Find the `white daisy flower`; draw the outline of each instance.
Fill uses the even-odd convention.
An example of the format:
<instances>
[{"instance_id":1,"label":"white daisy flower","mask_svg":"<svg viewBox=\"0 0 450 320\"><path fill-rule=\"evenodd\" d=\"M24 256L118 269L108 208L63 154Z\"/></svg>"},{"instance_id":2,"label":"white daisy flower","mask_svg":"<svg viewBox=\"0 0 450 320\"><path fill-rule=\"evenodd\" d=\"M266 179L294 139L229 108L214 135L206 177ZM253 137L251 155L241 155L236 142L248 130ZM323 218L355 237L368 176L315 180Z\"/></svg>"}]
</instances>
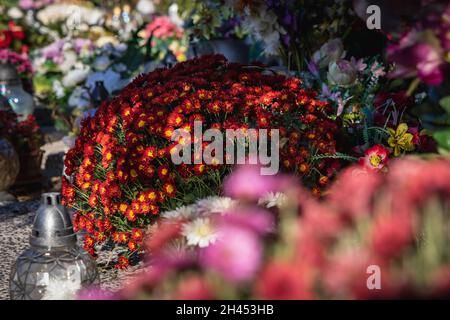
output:
<instances>
[{"instance_id":1,"label":"white daisy flower","mask_svg":"<svg viewBox=\"0 0 450 320\"><path fill-rule=\"evenodd\" d=\"M197 218L191 222L184 224L182 234L186 237L188 245L195 246L199 246L200 248L204 248L215 242L217 239L217 232L208 218Z\"/></svg>"},{"instance_id":2,"label":"white daisy flower","mask_svg":"<svg viewBox=\"0 0 450 320\"><path fill-rule=\"evenodd\" d=\"M282 208L286 206L288 199L286 195L284 193L280 192L272 193L274 192L269 192L266 194L258 200L258 205L263 205L267 208L277 207L278 208Z\"/></svg>"},{"instance_id":3,"label":"white daisy flower","mask_svg":"<svg viewBox=\"0 0 450 320\"><path fill-rule=\"evenodd\" d=\"M65 96L64 88L60 81L56 80L57 81L54 81L52 85L52 89L57 98L61 98Z\"/></svg>"},{"instance_id":4,"label":"white daisy flower","mask_svg":"<svg viewBox=\"0 0 450 320\"><path fill-rule=\"evenodd\" d=\"M197 213L200 215L216 214L218 213L220 214L230 210L236 207L237 201L227 197L222 197L212 196L204 199L199 200L196 204Z\"/></svg>"},{"instance_id":5,"label":"white daisy flower","mask_svg":"<svg viewBox=\"0 0 450 320\"><path fill-rule=\"evenodd\" d=\"M161 217L167 219L191 218L195 215L196 210L194 206L182 206L172 210L161 213Z\"/></svg>"}]
</instances>

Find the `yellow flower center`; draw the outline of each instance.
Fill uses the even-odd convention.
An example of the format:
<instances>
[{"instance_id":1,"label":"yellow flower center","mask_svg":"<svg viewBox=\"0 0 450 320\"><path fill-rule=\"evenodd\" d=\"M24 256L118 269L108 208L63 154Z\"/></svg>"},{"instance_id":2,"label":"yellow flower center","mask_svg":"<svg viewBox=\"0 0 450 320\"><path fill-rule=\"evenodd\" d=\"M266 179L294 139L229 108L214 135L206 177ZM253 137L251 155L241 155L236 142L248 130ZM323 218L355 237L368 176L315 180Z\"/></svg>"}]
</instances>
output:
<instances>
[{"instance_id":1,"label":"yellow flower center","mask_svg":"<svg viewBox=\"0 0 450 320\"><path fill-rule=\"evenodd\" d=\"M378 167L382 161L382 158L378 155L374 155L370 156L370 164L375 167Z\"/></svg>"},{"instance_id":2,"label":"yellow flower center","mask_svg":"<svg viewBox=\"0 0 450 320\"><path fill-rule=\"evenodd\" d=\"M197 229L197 234L202 237L208 236L211 232L211 229L209 225L207 224L201 224Z\"/></svg>"}]
</instances>

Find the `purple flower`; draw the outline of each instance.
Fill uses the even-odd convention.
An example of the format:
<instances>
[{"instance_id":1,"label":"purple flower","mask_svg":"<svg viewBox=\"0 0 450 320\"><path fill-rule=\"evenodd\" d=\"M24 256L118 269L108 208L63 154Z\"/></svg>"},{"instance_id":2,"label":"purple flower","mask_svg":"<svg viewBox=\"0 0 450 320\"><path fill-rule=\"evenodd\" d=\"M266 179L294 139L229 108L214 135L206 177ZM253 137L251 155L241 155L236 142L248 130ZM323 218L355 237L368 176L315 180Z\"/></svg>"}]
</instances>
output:
<instances>
[{"instance_id":1,"label":"purple flower","mask_svg":"<svg viewBox=\"0 0 450 320\"><path fill-rule=\"evenodd\" d=\"M37 1L31 0L20 0L19 2L19 6L21 9L28 10L33 10L38 9L45 5L50 4L54 2L54 0L35 0Z\"/></svg>"},{"instance_id":2,"label":"purple flower","mask_svg":"<svg viewBox=\"0 0 450 320\"><path fill-rule=\"evenodd\" d=\"M220 239L213 244L207 247L200 252L200 264L204 267L218 273L227 280L234 282L238 282L250 280L258 270L261 264L262 255L263 249L261 241L256 233L244 228L225 224L219 228Z\"/></svg>"},{"instance_id":3,"label":"purple flower","mask_svg":"<svg viewBox=\"0 0 450 320\"><path fill-rule=\"evenodd\" d=\"M77 54L80 54L81 50L85 48L89 48L87 49L91 51L94 49L94 46L91 40L88 39L78 38L76 39L75 39L73 44L74 50Z\"/></svg>"},{"instance_id":4,"label":"purple flower","mask_svg":"<svg viewBox=\"0 0 450 320\"><path fill-rule=\"evenodd\" d=\"M56 64L60 64L62 63L64 59L63 54L64 40L57 40L51 44L41 49L41 55L46 59L50 59Z\"/></svg>"},{"instance_id":5,"label":"purple flower","mask_svg":"<svg viewBox=\"0 0 450 320\"><path fill-rule=\"evenodd\" d=\"M283 17L282 22L283 26L288 26L292 25L293 21L293 16L287 12L286 11L286 15Z\"/></svg>"},{"instance_id":6,"label":"purple flower","mask_svg":"<svg viewBox=\"0 0 450 320\"><path fill-rule=\"evenodd\" d=\"M32 9L34 9L35 5L33 0L20 0L19 3L20 8L27 10Z\"/></svg>"},{"instance_id":7,"label":"purple flower","mask_svg":"<svg viewBox=\"0 0 450 320\"><path fill-rule=\"evenodd\" d=\"M283 36L282 34L282 39L283 43L285 46L289 46L289 45L291 38L288 34L284 34Z\"/></svg>"},{"instance_id":8,"label":"purple flower","mask_svg":"<svg viewBox=\"0 0 450 320\"><path fill-rule=\"evenodd\" d=\"M309 62L307 62L307 67L310 73L316 77L318 78L319 76L319 68L317 64L313 61L312 60Z\"/></svg>"}]
</instances>

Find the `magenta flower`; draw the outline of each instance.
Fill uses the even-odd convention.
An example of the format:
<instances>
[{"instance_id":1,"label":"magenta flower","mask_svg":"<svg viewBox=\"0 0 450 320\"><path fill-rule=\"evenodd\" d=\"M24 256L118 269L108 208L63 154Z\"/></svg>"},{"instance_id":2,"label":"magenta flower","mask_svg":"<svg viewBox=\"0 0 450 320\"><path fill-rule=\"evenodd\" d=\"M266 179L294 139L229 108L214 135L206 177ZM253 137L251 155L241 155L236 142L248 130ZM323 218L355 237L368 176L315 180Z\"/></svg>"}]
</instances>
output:
<instances>
[{"instance_id":1,"label":"magenta flower","mask_svg":"<svg viewBox=\"0 0 450 320\"><path fill-rule=\"evenodd\" d=\"M90 39L79 38L75 38L77 39L74 39L73 46L76 53L79 54L85 48L86 48L90 51L94 50L95 46L94 45Z\"/></svg>"},{"instance_id":2,"label":"magenta flower","mask_svg":"<svg viewBox=\"0 0 450 320\"><path fill-rule=\"evenodd\" d=\"M92 288L88 288L80 290L77 295L77 299L80 300L114 300L119 299L111 292L103 290L98 287L90 287Z\"/></svg>"},{"instance_id":3,"label":"magenta flower","mask_svg":"<svg viewBox=\"0 0 450 320\"><path fill-rule=\"evenodd\" d=\"M256 233L245 228L229 225L224 225L219 228L220 239L213 244L207 247L200 252L200 263L204 268L212 270L220 274L225 279L234 282L238 282L250 280L260 268L263 248L260 240Z\"/></svg>"},{"instance_id":4,"label":"magenta flower","mask_svg":"<svg viewBox=\"0 0 450 320\"><path fill-rule=\"evenodd\" d=\"M224 180L224 189L225 195L235 198L254 200L258 199L268 192L277 190L278 184L277 179L273 176L261 175L259 166L255 165L245 165L239 167L229 176Z\"/></svg>"},{"instance_id":5,"label":"magenta flower","mask_svg":"<svg viewBox=\"0 0 450 320\"><path fill-rule=\"evenodd\" d=\"M445 77L444 73L448 67L446 56L448 56L450 45L450 38L447 36L450 29L450 6L448 6L441 11L433 11L428 14L425 20L420 23L412 30L401 36L399 43L392 45L387 48L387 55L388 59L396 64L396 68L388 76L395 78L403 78L418 77L427 84L432 85L438 85L442 83Z\"/></svg>"},{"instance_id":6,"label":"magenta flower","mask_svg":"<svg viewBox=\"0 0 450 320\"><path fill-rule=\"evenodd\" d=\"M55 1L53 0L20 0L19 3L19 7L24 10L33 10L38 9L46 5L52 4Z\"/></svg>"},{"instance_id":7,"label":"magenta flower","mask_svg":"<svg viewBox=\"0 0 450 320\"><path fill-rule=\"evenodd\" d=\"M25 78L29 78L32 77L33 72L31 62L29 58L26 54L19 54L15 52L8 49L0 49L0 61L5 61L9 62L14 65L21 76Z\"/></svg>"},{"instance_id":8,"label":"magenta flower","mask_svg":"<svg viewBox=\"0 0 450 320\"><path fill-rule=\"evenodd\" d=\"M275 226L273 216L270 212L264 210L252 208L251 209L239 208L238 207L238 211L234 212L227 213L219 217L217 222L221 225L229 225L241 228L245 228L258 234L263 235L274 231Z\"/></svg>"}]
</instances>

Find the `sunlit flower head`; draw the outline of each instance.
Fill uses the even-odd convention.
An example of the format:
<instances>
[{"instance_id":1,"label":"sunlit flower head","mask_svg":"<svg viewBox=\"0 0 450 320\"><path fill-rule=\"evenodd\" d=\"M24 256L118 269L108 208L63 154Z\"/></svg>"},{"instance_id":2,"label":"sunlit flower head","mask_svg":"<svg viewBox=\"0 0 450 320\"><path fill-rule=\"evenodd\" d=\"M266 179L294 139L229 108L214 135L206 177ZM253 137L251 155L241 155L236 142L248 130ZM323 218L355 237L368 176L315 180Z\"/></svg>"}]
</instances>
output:
<instances>
[{"instance_id":1,"label":"sunlit flower head","mask_svg":"<svg viewBox=\"0 0 450 320\"><path fill-rule=\"evenodd\" d=\"M232 209L236 206L237 201L232 199L228 197L221 197L211 196L213 197L208 197L204 199L199 200L196 204L196 210L198 214L203 215L219 213L223 213Z\"/></svg>"},{"instance_id":2,"label":"sunlit flower head","mask_svg":"<svg viewBox=\"0 0 450 320\"><path fill-rule=\"evenodd\" d=\"M206 218L197 218L191 222L184 224L183 227L182 233L187 239L188 245L194 246L198 246L202 248L206 247L213 243L217 240L217 232L212 224L210 219Z\"/></svg>"}]
</instances>

